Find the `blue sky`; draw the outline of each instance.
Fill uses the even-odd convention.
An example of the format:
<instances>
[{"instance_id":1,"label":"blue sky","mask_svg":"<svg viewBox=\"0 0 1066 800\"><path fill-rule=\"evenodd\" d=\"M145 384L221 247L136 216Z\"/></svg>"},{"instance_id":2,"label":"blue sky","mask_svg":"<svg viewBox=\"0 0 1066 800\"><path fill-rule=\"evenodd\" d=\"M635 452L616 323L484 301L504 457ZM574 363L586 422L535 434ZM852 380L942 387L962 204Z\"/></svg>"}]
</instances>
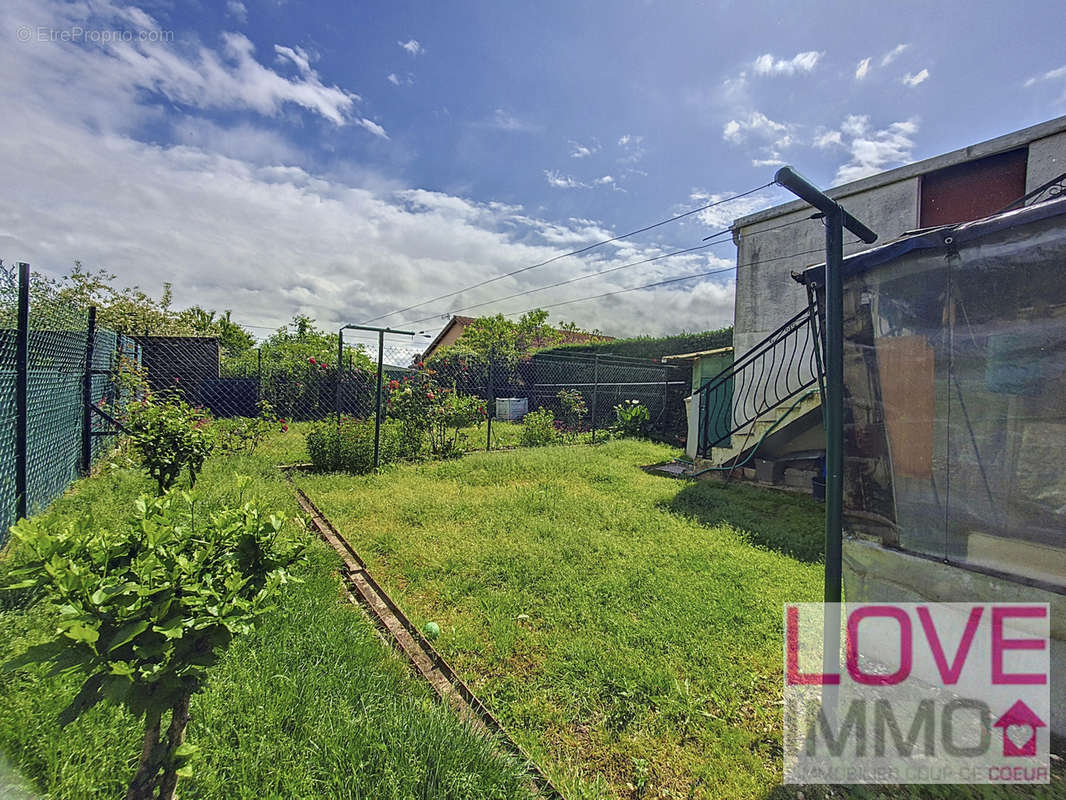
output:
<instances>
[{"instance_id":1,"label":"blue sky","mask_svg":"<svg viewBox=\"0 0 1066 800\"><path fill-rule=\"evenodd\" d=\"M0 144L0 168L6 190L0 204L0 256L59 273L76 258L154 291L164 279L173 282L178 302L225 308L261 333L300 311L325 322L361 321L767 182L780 163L790 163L825 187L947 151L1066 113L1066 60L1055 36L1063 21L1061 4L900 3L632 2L297 3L274 0L118 3L11 0L0 13L0 85L7 123ZM732 321L732 273L561 308L557 315L617 335L703 329ZM766 191L653 232L386 320L399 323L686 247L740 215L786 199L781 192ZM729 244L669 259L479 309L507 312L731 265L735 252Z\"/></svg>"}]
</instances>

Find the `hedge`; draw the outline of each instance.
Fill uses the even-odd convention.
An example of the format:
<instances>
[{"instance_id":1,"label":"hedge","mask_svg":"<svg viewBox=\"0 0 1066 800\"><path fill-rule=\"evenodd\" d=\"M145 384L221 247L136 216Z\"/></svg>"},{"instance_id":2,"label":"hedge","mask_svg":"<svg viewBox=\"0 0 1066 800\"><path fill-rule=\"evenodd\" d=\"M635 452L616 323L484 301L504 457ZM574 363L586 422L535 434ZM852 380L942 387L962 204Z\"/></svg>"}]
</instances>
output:
<instances>
[{"instance_id":1,"label":"hedge","mask_svg":"<svg viewBox=\"0 0 1066 800\"><path fill-rule=\"evenodd\" d=\"M567 344L541 350L537 353L587 353L610 354L638 358L659 358L663 356L708 350L732 345L732 326L720 329L694 333L685 333L664 337L653 337L645 336L594 343L579 343Z\"/></svg>"}]
</instances>

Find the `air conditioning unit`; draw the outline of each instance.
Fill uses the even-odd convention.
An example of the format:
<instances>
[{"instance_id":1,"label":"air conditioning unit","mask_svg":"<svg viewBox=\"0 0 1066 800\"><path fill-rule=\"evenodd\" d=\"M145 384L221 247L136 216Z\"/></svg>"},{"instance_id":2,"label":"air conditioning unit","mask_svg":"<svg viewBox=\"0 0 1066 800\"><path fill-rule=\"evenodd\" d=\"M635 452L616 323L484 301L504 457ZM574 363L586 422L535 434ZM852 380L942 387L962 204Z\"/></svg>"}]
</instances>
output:
<instances>
[{"instance_id":1,"label":"air conditioning unit","mask_svg":"<svg viewBox=\"0 0 1066 800\"><path fill-rule=\"evenodd\" d=\"M524 398L496 398L495 418L501 420L516 420L522 418L528 411L528 399Z\"/></svg>"}]
</instances>

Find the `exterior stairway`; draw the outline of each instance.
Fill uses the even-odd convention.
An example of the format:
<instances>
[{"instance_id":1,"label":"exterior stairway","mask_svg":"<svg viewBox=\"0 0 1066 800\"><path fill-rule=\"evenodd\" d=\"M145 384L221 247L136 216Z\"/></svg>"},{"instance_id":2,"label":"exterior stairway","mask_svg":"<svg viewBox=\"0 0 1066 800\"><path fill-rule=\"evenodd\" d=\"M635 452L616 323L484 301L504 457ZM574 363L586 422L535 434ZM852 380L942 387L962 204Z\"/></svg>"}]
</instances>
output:
<instances>
[{"instance_id":1,"label":"exterior stairway","mask_svg":"<svg viewBox=\"0 0 1066 800\"><path fill-rule=\"evenodd\" d=\"M788 438L780 435L783 430L800 420L811 421L820 405L821 353L820 318L815 300L812 295L809 305L695 391L689 402L689 409L698 415L698 434L694 457L697 469L732 465L765 440Z\"/></svg>"}]
</instances>

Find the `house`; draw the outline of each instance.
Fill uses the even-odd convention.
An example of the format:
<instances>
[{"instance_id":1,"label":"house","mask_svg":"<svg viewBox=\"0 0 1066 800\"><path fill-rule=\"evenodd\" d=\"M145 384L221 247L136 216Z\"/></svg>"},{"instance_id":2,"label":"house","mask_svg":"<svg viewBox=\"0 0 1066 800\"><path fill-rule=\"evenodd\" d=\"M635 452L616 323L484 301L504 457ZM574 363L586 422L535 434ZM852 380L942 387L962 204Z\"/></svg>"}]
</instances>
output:
<instances>
[{"instance_id":1,"label":"house","mask_svg":"<svg viewBox=\"0 0 1066 800\"><path fill-rule=\"evenodd\" d=\"M422 360L427 360L439 349L455 344L469 325L475 322L477 318L457 315L453 315L445 326L436 336L422 355ZM552 344L565 344L610 341L615 337L565 330L555 330L562 338Z\"/></svg>"},{"instance_id":2,"label":"house","mask_svg":"<svg viewBox=\"0 0 1066 800\"><path fill-rule=\"evenodd\" d=\"M962 601L1048 603L1050 608L1051 729L1066 735L1066 693L1056 689L1066 681L1066 374L1066 197L1058 197L1061 183L1031 197L1028 205L970 222L915 232L844 260L844 587L848 602ZM824 291L824 266L814 266L796 277L820 299Z\"/></svg>"},{"instance_id":3,"label":"house","mask_svg":"<svg viewBox=\"0 0 1066 800\"><path fill-rule=\"evenodd\" d=\"M824 260L824 227L804 201L794 201L735 220L731 228L737 249L733 372L699 394L701 426L698 456L703 465L735 464L748 457L757 444L762 458L777 459L823 446L818 379L817 314L812 311L814 298L797 287L790 276ZM889 241L908 232L975 220L997 213L1066 172L1066 117L1060 117L1004 136L839 186L826 192L879 235L879 242ZM861 252L871 247L845 235L845 256ZM732 415L717 413L722 407L732 408Z\"/></svg>"}]
</instances>

